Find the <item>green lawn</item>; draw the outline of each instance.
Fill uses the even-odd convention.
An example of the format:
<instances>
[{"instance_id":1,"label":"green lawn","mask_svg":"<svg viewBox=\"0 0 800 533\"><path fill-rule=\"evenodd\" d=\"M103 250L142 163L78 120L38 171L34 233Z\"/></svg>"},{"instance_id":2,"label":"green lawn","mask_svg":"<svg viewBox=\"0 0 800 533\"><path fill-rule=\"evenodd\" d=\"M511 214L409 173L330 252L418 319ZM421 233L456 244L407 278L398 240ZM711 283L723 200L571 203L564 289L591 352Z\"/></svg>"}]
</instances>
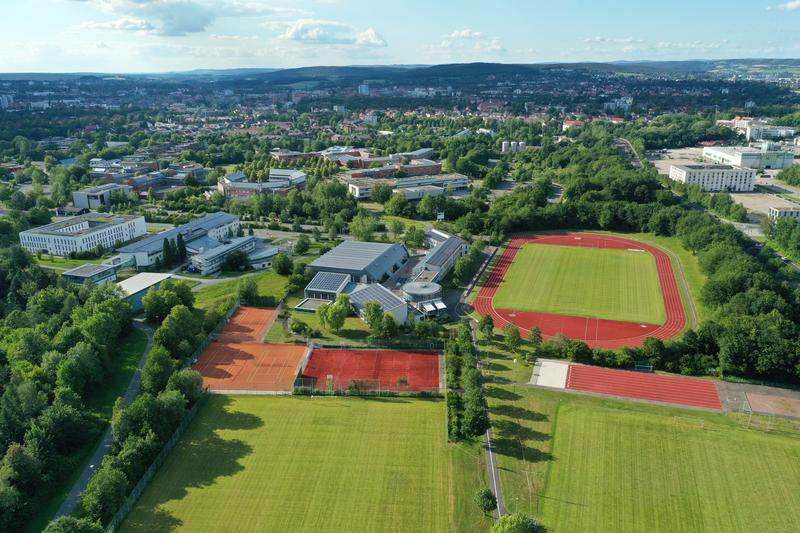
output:
<instances>
[{"instance_id":1,"label":"green lawn","mask_svg":"<svg viewBox=\"0 0 800 533\"><path fill-rule=\"evenodd\" d=\"M591 317L605 319L660 324L667 320L655 260L651 254L624 250L531 244L526 244L517 254L494 299L495 308Z\"/></svg>"},{"instance_id":2,"label":"green lawn","mask_svg":"<svg viewBox=\"0 0 800 533\"><path fill-rule=\"evenodd\" d=\"M195 306L202 309L210 309L215 307L227 300L235 297L239 281L239 279L235 279L230 281L224 282L200 289L195 293L196 297ZM279 300L284 294L288 281L287 277L281 276L272 271L268 271L255 276L258 288L258 292L260 296L272 296Z\"/></svg>"},{"instance_id":3,"label":"green lawn","mask_svg":"<svg viewBox=\"0 0 800 533\"><path fill-rule=\"evenodd\" d=\"M767 432L746 428L735 415L711 413L505 385L490 385L488 390L505 501L508 509L526 511L540 518L549 531L639 532L674 531L795 531L800 519L800 449L795 421L778 421L784 431Z\"/></svg>"},{"instance_id":4,"label":"green lawn","mask_svg":"<svg viewBox=\"0 0 800 533\"><path fill-rule=\"evenodd\" d=\"M121 529L125 531L301 531L349 532L420 531L442 532L454 529L453 523L484 525L475 505L467 505L475 486L462 487L461 483L482 483L479 447L460 448L446 443L445 404L437 400L228 396L212 395L142 496Z\"/></svg>"},{"instance_id":5,"label":"green lawn","mask_svg":"<svg viewBox=\"0 0 800 533\"><path fill-rule=\"evenodd\" d=\"M86 259L72 259L64 257L55 256L51 256L43 254L40 258L34 255L34 259L40 266L47 267L52 267L62 269L70 269L87 264L99 264L110 256L104 256L100 258Z\"/></svg>"}]
</instances>

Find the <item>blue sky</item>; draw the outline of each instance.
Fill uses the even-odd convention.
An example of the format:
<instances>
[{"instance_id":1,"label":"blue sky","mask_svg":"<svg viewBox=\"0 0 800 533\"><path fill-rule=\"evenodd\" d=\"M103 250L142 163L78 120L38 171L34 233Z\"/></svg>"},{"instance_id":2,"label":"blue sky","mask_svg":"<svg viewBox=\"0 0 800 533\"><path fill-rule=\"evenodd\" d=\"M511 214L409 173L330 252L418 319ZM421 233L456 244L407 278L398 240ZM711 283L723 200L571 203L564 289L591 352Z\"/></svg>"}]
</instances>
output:
<instances>
[{"instance_id":1,"label":"blue sky","mask_svg":"<svg viewBox=\"0 0 800 533\"><path fill-rule=\"evenodd\" d=\"M800 57L800 0L672 0L668 2L613 0L602 2L587 0L503 0L392 0L0 0L0 72L150 72L201 68L284 67L313 65L446 63L476 61L523 62L693 59L698 58Z\"/></svg>"}]
</instances>

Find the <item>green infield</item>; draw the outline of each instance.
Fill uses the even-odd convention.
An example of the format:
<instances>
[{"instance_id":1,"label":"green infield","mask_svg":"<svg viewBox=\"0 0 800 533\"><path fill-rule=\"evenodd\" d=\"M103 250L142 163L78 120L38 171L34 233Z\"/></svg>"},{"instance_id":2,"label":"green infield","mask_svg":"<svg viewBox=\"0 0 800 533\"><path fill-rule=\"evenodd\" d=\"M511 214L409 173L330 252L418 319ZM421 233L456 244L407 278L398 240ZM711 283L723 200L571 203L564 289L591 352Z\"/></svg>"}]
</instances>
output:
<instances>
[{"instance_id":1,"label":"green infield","mask_svg":"<svg viewBox=\"0 0 800 533\"><path fill-rule=\"evenodd\" d=\"M537 244L526 244L518 252L494 298L494 308L547 313L653 324L664 324L666 316L655 259L650 253L624 250Z\"/></svg>"},{"instance_id":2,"label":"green infield","mask_svg":"<svg viewBox=\"0 0 800 533\"><path fill-rule=\"evenodd\" d=\"M462 471L467 466L479 473L486 470L482 463L473 465L472 454L458 456L446 441L445 406L442 400L227 396L211 396L123 524L123 531L277 531L341 531L448 531L454 523L474 523L481 520L480 514L455 518L455 512L472 513L478 508L468 502L474 489L470 485L465 496L452 494L459 481L475 477Z\"/></svg>"},{"instance_id":3,"label":"green infield","mask_svg":"<svg viewBox=\"0 0 800 533\"><path fill-rule=\"evenodd\" d=\"M489 392L496 446L506 505L511 510L518 508L540 518L549 531L586 531L607 532L630 531L666 532L679 531L795 531L800 519L800 452L796 422L784 420L771 423L773 430L768 432L750 428L735 415L702 412L512 386L491 386Z\"/></svg>"}]
</instances>

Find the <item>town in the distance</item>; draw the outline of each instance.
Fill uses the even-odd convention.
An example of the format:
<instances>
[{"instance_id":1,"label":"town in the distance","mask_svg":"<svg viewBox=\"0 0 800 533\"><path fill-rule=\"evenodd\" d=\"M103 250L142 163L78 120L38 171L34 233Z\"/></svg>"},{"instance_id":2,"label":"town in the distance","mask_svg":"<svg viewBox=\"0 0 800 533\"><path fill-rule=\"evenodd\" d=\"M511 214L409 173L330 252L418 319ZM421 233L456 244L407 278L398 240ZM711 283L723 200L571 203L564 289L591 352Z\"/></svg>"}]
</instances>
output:
<instances>
[{"instance_id":1,"label":"town in the distance","mask_svg":"<svg viewBox=\"0 0 800 533\"><path fill-rule=\"evenodd\" d=\"M160 74L0 74L0 531L79 533L110 531L263 532L791 532L800 522L800 59L319 67L191 71Z\"/></svg>"}]
</instances>

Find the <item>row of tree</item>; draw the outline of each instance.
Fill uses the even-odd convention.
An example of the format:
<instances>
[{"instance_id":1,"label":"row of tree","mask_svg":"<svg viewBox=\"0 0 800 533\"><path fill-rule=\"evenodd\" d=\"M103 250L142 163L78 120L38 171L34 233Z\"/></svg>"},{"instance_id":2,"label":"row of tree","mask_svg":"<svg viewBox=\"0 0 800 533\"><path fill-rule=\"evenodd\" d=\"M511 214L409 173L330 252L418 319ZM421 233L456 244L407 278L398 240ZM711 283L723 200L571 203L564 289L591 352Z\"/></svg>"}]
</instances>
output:
<instances>
[{"instance_id":1,"label":"row of tree","mask_svg":"<svg viewBox=\"0 0 800 533\"><path fill-rule=\"evenodd\" d=\"M488 406L481 383L481 376L478 366L478 352L474 342L470 321L466 319L460 322L456 330L456 338L448 343L445 353L446 363L446 397L448 428L448 438L452 441L477 437L483 434L490 426Z\"/></svg>"},{"instance_id":2,"label":"row of tree","mask_svg":"<svg viewBox=\"0 0 800 533\"><path fill-rule=\"evenodd\" d=\"M127 496L159 453L191 407L198 401L202 393L202 378L198 372L184 367L184 363L220 318L218 312L209 314L192 308L194 297L186 283L165 281L159 288L150 290L144 300L146 319L160 324L154 334L153 346L142 370L141 393L128 405L121 396L114 405L111 423L113 440L111 453L105 457L84 491L81 502L85 515L76 526L79 530L105 524L113 517ZM76 519L65 517L52 522L47 528L51 531L61 531Z\"/></svg>"}]
</instances>

